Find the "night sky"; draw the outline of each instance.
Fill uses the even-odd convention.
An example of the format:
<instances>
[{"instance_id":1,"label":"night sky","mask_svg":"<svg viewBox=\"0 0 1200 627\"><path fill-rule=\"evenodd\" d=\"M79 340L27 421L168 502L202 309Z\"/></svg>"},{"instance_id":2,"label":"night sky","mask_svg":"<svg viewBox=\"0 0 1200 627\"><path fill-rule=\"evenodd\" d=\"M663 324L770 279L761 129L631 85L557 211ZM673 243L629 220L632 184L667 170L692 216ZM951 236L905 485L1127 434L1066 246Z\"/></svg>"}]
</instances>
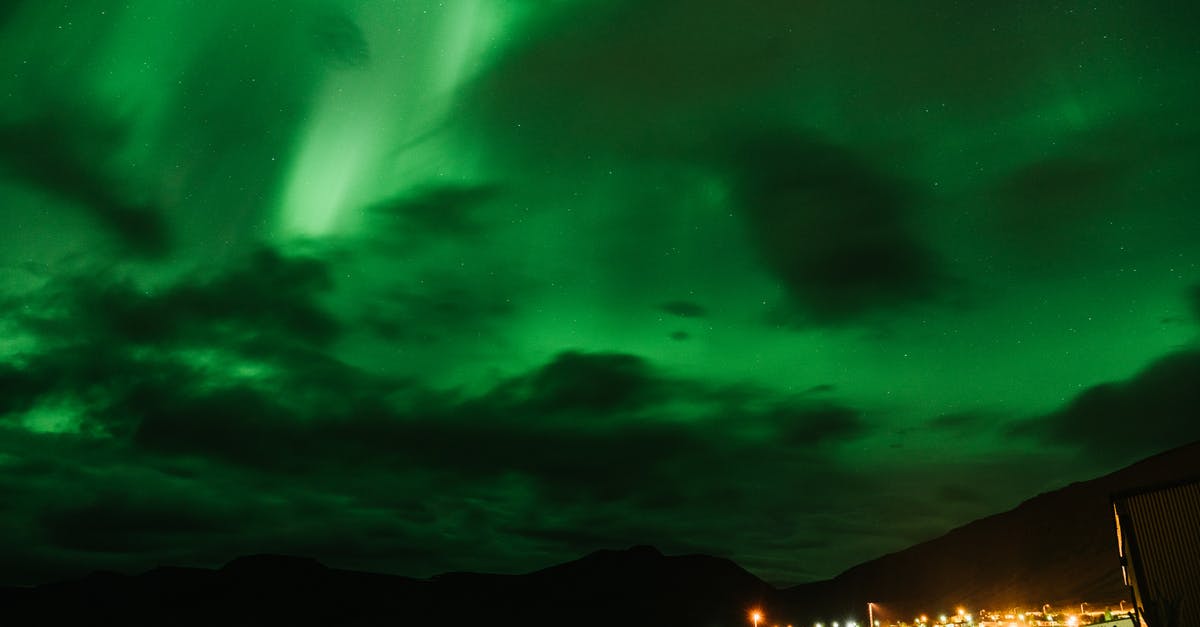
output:
<instances>
[{"instance_id":1,"label":"night sky","mask_svg":"<svg viewBox=\"0 0 1200 627\"><path fill-rule=\"evenodd\" d=\"M1200 437L1200 9L1194 1L560 0L245 0L11 1L0 3L0 564L0 583L34 583L102 569L137 571L159 564L216 565L242 553L275 552L314 556L331 565L423 576L449 570L529 571L600 549L640 544L730 557L776 585L819 579L1065 484Z\"/></svg>"}]
</instances>

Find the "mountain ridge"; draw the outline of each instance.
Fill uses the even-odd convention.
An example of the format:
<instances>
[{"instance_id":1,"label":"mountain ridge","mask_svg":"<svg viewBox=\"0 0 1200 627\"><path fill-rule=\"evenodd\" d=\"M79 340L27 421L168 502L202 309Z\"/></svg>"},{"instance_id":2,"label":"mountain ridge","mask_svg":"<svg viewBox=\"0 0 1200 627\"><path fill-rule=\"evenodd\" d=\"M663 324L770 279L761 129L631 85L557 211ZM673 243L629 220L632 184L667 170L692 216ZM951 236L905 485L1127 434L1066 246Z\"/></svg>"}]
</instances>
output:
<instances>
[{"instance_id":1,"label":"mountain ridge","mask_svg":"<svg viewBox=\"0 0 1200 627\"><path fill-rule=\"evenodd\" d=\"M1032 603L1115 602L1129 599L1121 577L1110 497L1116 492L1200 476L1200 442L1194 442L1145 458L1113 472L1035 495L1010 509L966 523L932 539L853 566L829 580L793 586L782 591L800 605L828 605L854 607L869 601L890 605L903 614L935 607L949 609L962 605L1001 607ZM1014 537L1020 538L1019 542L1001 542ZM980 570L990 571L981 577Z\"/></svg>"}]
</instances>

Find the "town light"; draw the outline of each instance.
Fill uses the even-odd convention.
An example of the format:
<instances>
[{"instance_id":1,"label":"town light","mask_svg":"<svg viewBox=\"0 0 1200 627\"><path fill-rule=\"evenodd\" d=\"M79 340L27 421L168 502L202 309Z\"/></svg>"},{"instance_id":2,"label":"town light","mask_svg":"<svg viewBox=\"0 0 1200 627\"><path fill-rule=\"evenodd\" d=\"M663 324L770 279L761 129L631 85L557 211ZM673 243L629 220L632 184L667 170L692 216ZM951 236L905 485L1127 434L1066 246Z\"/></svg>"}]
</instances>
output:
<instances>
[{"instance_id":1,"label":"town light","mask_svg":"<svg viewBox=\"0 0 1200 627\"><path fill-rule=\"evenodd\" d=\"M763 615L760 610L755 610L750 613L750 618L754 625L754 627L758 627L759 623L763 619Z\"/></svg>"}]
</instances>

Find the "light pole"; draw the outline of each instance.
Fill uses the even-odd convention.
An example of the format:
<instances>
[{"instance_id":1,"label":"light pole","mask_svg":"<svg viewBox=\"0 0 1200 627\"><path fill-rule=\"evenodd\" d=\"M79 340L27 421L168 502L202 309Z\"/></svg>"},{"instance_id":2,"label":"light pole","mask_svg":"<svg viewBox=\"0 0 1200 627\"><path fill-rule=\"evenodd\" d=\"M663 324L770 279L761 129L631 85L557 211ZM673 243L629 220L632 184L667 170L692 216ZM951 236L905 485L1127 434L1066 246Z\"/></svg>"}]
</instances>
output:
<instances>
[{"instance_id":1,"label":"light pole","mask_svg":"<svg viewBox=\"0 0 1200 627\"><path fill-rule=\"evenodd\" d=\"M755 627L758 627L759 623L763 617L761 611L756 610L751 613L751 618Z\"/></svg>"},{"instance_id":2,"label":"light pole","mask_svg":"<svg viewBox=\"0 0 1200 627\"><path fill-rule=\"evenodd\" d=\"M875 623L873 617L873 608L874 604L871 602L867 602L868 610L868 617L869 615L868 623L868 627L874 627Z\"/></svg>"}]
</instances>

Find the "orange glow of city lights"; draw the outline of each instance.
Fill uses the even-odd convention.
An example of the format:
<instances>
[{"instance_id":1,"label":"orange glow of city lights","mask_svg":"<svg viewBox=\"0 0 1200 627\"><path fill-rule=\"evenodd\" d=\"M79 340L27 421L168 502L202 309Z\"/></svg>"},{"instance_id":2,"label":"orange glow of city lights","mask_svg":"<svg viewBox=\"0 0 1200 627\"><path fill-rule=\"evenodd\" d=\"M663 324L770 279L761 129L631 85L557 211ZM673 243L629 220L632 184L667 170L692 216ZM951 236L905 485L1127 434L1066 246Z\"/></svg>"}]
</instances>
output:
<instances>
[{"instance_id":1,"label":"orange glow of city lights","mask_svg":"<svg viewBox=\"0 0 1200 627\"><path fill-rule=\"evenodd\" d=\"M750 612L750 618L754 625L758 627L758 624L763 620L763 613L759 610L754 610Z\"/></svg>"}]
</instances>

